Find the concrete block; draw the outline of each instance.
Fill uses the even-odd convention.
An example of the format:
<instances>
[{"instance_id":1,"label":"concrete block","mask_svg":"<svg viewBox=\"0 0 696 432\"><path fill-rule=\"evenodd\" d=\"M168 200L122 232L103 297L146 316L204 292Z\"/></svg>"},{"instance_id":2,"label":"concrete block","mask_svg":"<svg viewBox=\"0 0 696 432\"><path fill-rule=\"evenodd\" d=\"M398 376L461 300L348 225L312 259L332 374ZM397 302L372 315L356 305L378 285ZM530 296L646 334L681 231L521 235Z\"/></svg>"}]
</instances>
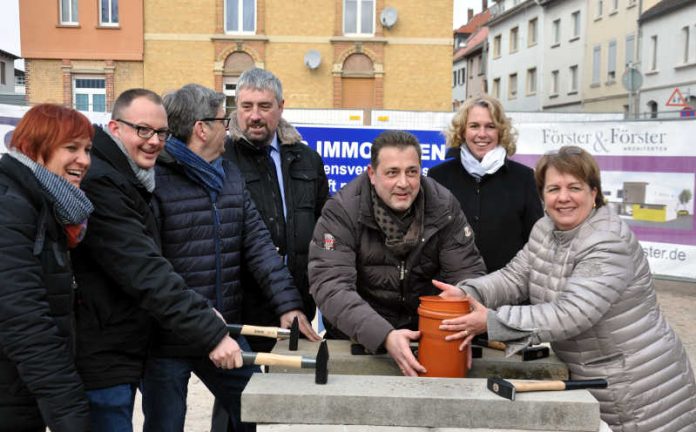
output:
<instances>
[{"instance_id":1,"label":"concrete block","mask_svg":"<svg viewBox=\"0 0 696 432\"><path fill-rule=\"evenodd\" d=\"M569 378L567 366L552 353L548 358L523 362L519 356L506 358L504 352L491 349L483 348L483 357L474 359L468 378L478 378L497 377L515 379L534 379L565 380ZM389 355L385 354L373 355L353 355L350 348L351 342L346 340L328 340L328 346L330 355L329 366L329 374L368 375L401 375L399 368ZM301 338L297 351L288 351L288 340L278 342L272 353L288 355L302 355L315 357L319 345ZM282 367L271 367L269 371L277 373L314 373L310 370L301 371Z\"/></svg>"},{"instance_id":2,"label":"concrete block","mask_svg":"<svg viewBox=\"0 0 696 432\"><path fill-rule=\"evenodd\" d=\"M519 393L515 401L507 400L487 390L485 379L417 378L397 376L330 375L327 385L315 385L312 377L305 374L269 374L254 374L242 395L242 419L249 422L281 424L360 425L442 428L522 429L556 431L573 431L596 432L600 428L599 404L587 390Z\"/></svg>"},{"instance_id":3,"label":"concrete block","mask_svg":"<svg viewBox=\"0 0 696 432\"><path fill-rule=\"evenodd\" d=\"M385 426L355 425L317 425L299 424L295 425L283 424L261 424L257 426L257 432L538 432L538 430L504 429L458 428L435 428L413 427ZM602 422L597 432L612 432L606 423Z\"/></svg>"}]
</instances>

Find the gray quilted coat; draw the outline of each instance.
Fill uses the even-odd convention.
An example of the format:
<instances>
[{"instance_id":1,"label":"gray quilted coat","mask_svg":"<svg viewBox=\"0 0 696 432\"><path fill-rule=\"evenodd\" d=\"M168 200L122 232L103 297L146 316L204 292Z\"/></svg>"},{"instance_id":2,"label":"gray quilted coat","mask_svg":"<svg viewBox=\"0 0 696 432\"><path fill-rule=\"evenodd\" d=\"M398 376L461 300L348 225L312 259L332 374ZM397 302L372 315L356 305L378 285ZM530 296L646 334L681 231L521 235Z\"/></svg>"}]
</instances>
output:
<instances>
[{"instance_id":1,"label":"gray quilted coat","mask_svg":"<svg viewBox=\"0 0 696 432\"><path fill-rule=\"evenodd\" d=\"M696 386L692 369L682 344L663 316L657 304L651 273L642 249L626 223L606 206L593 212L584 223L570 231L556 231L548 216L541 219L532 230L529 242L504 269L464 283L464 289L480 299L489 309L498 309L492 318L511 328L528 332L526 343L550 342L555 354L568 365L572 379L607 378L609 388L590 390L600 404L602 419L610 425L614 432L696 431ZM528 298L532 305L512 306Z\"/></svg>"}]
</instances>

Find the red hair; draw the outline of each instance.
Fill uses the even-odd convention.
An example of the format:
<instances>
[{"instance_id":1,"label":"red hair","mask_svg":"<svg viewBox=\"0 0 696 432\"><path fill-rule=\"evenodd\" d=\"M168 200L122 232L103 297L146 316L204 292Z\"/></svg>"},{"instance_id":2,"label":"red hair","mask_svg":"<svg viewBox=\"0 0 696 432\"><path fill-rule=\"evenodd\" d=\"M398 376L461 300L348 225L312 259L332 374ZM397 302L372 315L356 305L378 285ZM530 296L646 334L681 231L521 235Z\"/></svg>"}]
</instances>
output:
<instances>
[{"instance_id":1,"label":"red hair","mask_svg":"<svg viewBox=\"0 0 696 432\"><path fill-rule=\"evenodd\" d=\"M40 156L44 161L48 161L54 152L61 145L77 139L87 138L91 141L94 136L94 129L87 117L73 109L54 104L39 104L27 111L17 125L11 136L11 147L21 152L36 162Z\"/></svg>"}]
</instances>

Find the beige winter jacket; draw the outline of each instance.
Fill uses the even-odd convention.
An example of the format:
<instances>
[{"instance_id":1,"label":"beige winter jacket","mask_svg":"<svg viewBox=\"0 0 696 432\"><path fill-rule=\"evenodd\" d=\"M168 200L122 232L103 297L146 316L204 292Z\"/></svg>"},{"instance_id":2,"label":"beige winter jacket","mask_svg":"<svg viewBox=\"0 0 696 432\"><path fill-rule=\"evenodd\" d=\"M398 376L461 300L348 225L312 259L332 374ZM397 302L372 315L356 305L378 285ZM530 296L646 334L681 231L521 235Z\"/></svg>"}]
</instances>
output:
<instances>
[{"instance_id":1,"label":"beige winter jacket","mask_svg":"<svg viewBox=\"0 0 696 432\"><path fill-rule=\"evenodd\" d=\"M663 316L658 306L651 273L643 250L626 223L606 206L593 212L585 222L571 231L557 231L548 217L541 219L532 230L529 242L505 268L478 279L466 281L465 289L482 300L486 306L497 311L493 318L511 328L530 332L526 343L549 342L560 359L567 363L572 379L607 378L609 388L590 390L601 404L601 417L615 432L696 431L696 388L693 372L682 344ZM528 298L532 305L512 306Z\"/></svg>"}]
</instances>

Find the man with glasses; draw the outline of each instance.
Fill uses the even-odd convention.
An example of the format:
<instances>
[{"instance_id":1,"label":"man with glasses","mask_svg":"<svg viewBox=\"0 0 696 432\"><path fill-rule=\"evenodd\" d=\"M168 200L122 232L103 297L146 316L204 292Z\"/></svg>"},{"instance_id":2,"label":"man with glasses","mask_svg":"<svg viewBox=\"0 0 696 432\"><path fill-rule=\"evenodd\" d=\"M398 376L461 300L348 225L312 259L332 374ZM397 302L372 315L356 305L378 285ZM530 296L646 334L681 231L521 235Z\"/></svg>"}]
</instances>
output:
<instances>
[{"instance_id":1,"label":"man with glasses","mask_svg":"<svg viewBox=\"0 0 696 432\"><path fill-rule=\"evenodd\" d=\"M267 228L256 210L239 171L231 162L222 158L228 120L225 116L224 95L197 84L190 84L165 96L164 103L172 136L166 143L156 165L156 184L152 204L157 210L163 253L191 289L203 296L230 323L241 323L243 289L240 276L242 266L249 270L283 327L288 328L296 316L304 335L313 340L320 339L302 312L302 298L294 286L290 274L277 253ZM158 329L147 361L141 389L143 394L144 431L183 431L186 411L186 392L190 374L194 372L222 404L233 420L233 429L237 432L254 429L254 425L242 424L240 420L241 393L256 367L227 370L218 369L208 358L205 351L166 329ZM245 337L241 336L236 340L243 351L250 351Z\"/></svg>"},{"instance_id":2,"label":"man with glasses","mask_svg":"<svg viewBox=\"0 0 696 432\"><path fill-rule=\"evenodd\" d=\"M141 377L154 321L202 349L217 367L228 369L242 367L240 348L229 335L224 322L199 294L187 289L184 281L161 254L155 214L148 205L155 186L154 164L170 134L162 101L158 95L146 89L131 89L120 95L115 102L111 119L105 128L96 127L92 151L92 166L81 186L96 208L89 219L86 236L72 255L77 291L77 366L86 388L94 431L132 431L132 418L135 390Z\"/></svg>"}]
</instances>

